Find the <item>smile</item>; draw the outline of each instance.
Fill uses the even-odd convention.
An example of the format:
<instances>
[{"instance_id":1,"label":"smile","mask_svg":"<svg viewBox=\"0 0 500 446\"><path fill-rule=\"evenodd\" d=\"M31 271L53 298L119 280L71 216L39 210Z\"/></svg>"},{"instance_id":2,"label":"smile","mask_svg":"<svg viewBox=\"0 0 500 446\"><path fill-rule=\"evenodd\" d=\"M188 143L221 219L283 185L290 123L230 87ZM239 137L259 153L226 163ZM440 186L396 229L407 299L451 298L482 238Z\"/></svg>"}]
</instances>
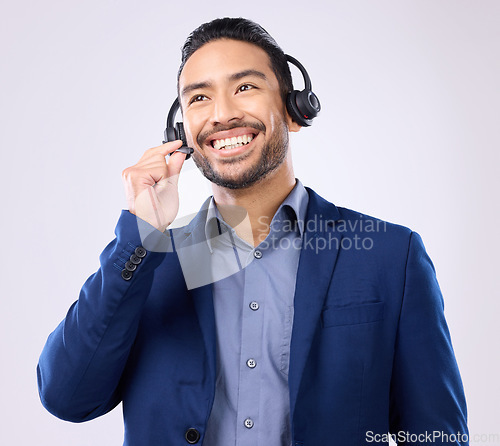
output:
<instances>
[{"instance_id":1,"label":"smile","mask_svg":"<svg viewBox=\"0 0 500 446\"><path fill-rule=\"evenodd\" d=\"M246 134L240 136L222 139L217 139L212 141L212 145L215 149L220 150L226 150L233 149L237 147L240 147L249 143L253 140L254 136L253 134Z\"/></svg>"}]
</instances>

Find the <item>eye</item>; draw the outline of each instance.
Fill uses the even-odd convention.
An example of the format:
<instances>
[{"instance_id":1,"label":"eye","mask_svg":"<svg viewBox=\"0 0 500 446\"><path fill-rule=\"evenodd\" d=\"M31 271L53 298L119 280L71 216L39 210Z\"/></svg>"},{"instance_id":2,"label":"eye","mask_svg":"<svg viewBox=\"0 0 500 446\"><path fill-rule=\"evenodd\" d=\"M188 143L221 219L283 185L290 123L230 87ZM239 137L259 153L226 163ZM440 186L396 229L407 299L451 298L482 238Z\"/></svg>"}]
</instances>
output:
<instances>
[{"instance_id":1,"label":"eye","mask_svg":"<svg viewBox=\"0 0 500 446\"><path fill-rule=\"evenodd\" d=\"M247 91L255 88L257 88L252 85L248 84L244 84L240 86L237 91L240 92Z\"/></svg>"},{"instance_id":2,"label":"eye","mask_svg":"<svg viewBox=\"0 0 500 446\"><path fill-rule=\"evenodd\" d=\"M199 102L205 100L206 98L206 96L202 94L201 94L194 96L189 102L189 104L191 104L195 102Z\"/></svg>"}]
</instances>

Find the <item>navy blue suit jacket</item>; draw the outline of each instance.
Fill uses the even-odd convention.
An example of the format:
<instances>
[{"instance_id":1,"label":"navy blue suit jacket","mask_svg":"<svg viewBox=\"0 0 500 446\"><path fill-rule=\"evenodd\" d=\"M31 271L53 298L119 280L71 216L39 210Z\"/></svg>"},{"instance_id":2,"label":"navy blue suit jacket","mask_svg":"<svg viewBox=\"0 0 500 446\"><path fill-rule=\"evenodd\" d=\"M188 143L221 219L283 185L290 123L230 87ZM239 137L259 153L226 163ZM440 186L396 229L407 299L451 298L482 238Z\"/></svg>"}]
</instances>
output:
<instances>
[{"instance_id":1,"label":"navy blue suit jacket","mask_svg":"<svg viewBox=\"0 0 500 446\"><path fill-rule=\"evenodd\" d=\"M337 208L308 188L309 201L303 245L297 274L294 317L290 356L289 387L293 444L308 446L328 445L355 446L374 443L373 439L387 439L388 431L399 436L400 444L411 444L417 435L467 433L465 398L443 310L443 302L433 266L419 235L402 226L386 223L344 208ZM188 290L176 249L200 236L204 223L201 213L174 238L176 245L167 252L153 252L141 238L136 217L124 209L115 230L116 237L101 253L99 270L85 282L77 302L72 305L66 317L49 337L41 355L37 372L40 396L45 407L57 417L74 422L86 421L106 413L122 401L125 426L125 445L188 445L184 432L195 427L203 438L214 397L216 373L215 321L210 283ZM125 263L140 244L146 246L146 254L128 281L120 275ZM446 443L435 437L435 444L469 444L465 442ZM154 229L152 237L165 236Z\"/></svg>"}]
</instances>

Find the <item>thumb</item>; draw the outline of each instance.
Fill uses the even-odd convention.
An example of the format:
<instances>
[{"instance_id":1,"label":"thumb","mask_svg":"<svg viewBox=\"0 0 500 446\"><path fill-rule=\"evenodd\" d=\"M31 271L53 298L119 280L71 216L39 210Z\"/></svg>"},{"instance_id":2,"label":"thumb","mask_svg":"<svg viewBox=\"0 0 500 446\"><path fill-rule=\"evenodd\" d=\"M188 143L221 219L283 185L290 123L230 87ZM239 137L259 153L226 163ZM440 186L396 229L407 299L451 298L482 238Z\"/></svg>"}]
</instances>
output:
<instances>
[{"instance_id":1,"label":"thumb","mask_svg":"<svg viewBox=\"0 0 500 446\"><path fill-rule=\"evenodd\" d=\"M162 180L156 184L156 186L162 188L168 185L173 186L177 186L180 173L181 169L186 157L186 154L179 152L174 152L169 158L167 162L167 177Z\"/></svg>"},{"instance_id":2,"label":"thumb","mask_svg":"<svg viewBox=\"0 0 500 446\"><path fill-rule=\"evenodd\" d=\"M174 177L177 179L183 165L185 161L187 155L181 152L174 152L169 158L167 163L168 167L168 171L167 176L170 177Z\"/></svg>"}]
</instances>

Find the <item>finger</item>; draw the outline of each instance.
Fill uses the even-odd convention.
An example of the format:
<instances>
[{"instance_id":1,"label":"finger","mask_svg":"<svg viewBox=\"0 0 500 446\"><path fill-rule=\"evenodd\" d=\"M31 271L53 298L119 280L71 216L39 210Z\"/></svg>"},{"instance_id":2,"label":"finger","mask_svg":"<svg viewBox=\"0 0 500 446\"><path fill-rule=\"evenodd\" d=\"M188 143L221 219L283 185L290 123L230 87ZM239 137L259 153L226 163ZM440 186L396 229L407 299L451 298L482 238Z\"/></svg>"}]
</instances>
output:
<instances>
[{"instance_id":1,"label":"finger","mask_svg":"<svg viewBox=\"0 0 500 446\"><path fill-rule=\"evenodd\" d=\"M160 154L164 156L165 156L181 147L183 143L182 140L177 140L169 142L153 148L148 151L150 155Z\"/></svg>"},{"instance_id":2,"label":"finger","mask_svg":"<svg viewBox=\"0 0 500 446\"><path fill-rule=\"evenodd\" d=\"M187 155L181 152L176 152L170 156L168 160L168 178L177 180Z\"/></svg>"}]
</instances>

